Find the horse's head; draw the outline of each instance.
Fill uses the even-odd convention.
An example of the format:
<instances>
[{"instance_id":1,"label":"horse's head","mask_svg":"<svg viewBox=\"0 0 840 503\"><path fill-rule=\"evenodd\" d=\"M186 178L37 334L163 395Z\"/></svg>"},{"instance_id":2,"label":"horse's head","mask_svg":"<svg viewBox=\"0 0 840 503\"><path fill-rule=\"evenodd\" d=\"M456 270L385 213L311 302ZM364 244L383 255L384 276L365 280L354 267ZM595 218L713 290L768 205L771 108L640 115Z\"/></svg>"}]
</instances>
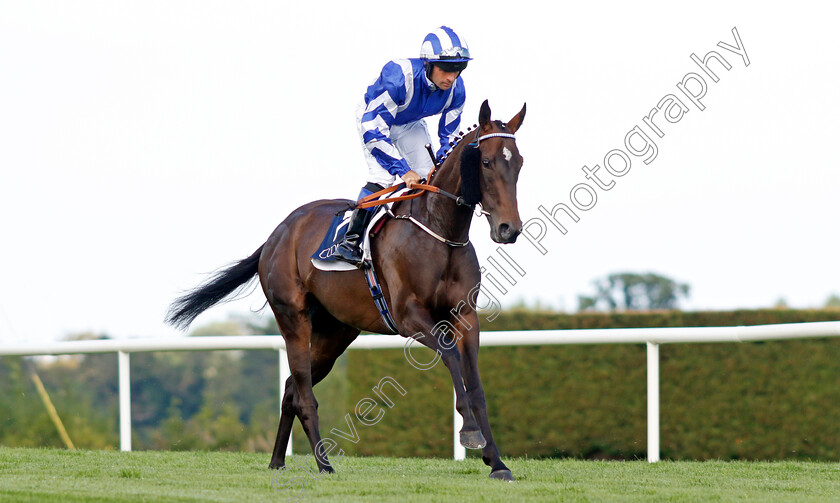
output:
<instances>
[{"instance_id":1,"label":"horse's head","mask_svg":"<svg viewBox=\"0 0 840 503\"><path fill-rule=\"evenodd\" d=\"M521 232L522 224L518 210L516 191L516 186L523 159L518 150L513 136L522 124L526 110L525 104L520 112L505 124L500 121L492 121L489 103L485 100L480 108L479 123L474 138L465 137L473 141L463 149L461 156L461 193L467 203L474 204L480 202L488 218L491 229L491 238L498 243L513 243Z\"/></svg>"}]
</instances>

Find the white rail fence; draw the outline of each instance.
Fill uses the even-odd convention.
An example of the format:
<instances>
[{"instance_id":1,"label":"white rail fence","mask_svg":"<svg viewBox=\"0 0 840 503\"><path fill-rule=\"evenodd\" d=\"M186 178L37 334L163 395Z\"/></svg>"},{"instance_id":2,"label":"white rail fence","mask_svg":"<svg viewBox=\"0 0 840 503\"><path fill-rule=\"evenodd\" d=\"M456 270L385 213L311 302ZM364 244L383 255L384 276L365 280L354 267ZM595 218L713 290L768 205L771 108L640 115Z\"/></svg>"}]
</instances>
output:
<instances>
[{"instance_id":1,"label":"white rail fence","mask_svg":"<svg viewBox=\"0 0 840 503\"><path fill-rule=\"evenodd\" d=\"M659 346L663 344L682 343L718 343L840 337L840 321L727 327L696 327L513 331L482 332L481 346L563 345L568 344L645 344L647 349L647 450L649 462L657 462L660 458ZM136 352L271 349L279 352L281 394L289 371L284 342L281 336L220 336L216 337L196 337L111 340L71 341L31 344L11 344L0 347L0 356L24 356L108 353L118 353L120 436L121 451L131 451L130 380L130 354ZM408 344L419 346L414 340L395 336L360 336L349 349L370 349L405 348ZM465 451L459 442L460 417L453 408L454 425L453 446L453 457L457 460L465 458ZM290 441L286 454L292 454Z\"/></svg>"}]
</instances>

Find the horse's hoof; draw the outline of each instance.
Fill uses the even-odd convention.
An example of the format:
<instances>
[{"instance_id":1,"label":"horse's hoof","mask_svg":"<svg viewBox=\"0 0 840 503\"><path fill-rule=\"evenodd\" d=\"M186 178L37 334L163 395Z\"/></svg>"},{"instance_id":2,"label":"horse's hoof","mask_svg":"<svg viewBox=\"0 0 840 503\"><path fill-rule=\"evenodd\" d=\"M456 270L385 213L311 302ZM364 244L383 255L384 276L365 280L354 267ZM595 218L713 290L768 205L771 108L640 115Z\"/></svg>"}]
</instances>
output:
<instances>
[{"instance_id":1,"label":"horse's hoof","mask_svg":"<svg viewBox=\"0 0 840 503\"><path fill-rule=\"evenodd\" d=\"M507 469L502 469L491 472L490 477L491 479L495 479L508 482L512 482L515 480L512 475L511 471Z\"/></svg>"},{"instance_id":2,"label":"horse's hoof","mask_svg":"<svg viewBox=\"0 0 840 503\"><path fill-rule=\"evenodd\" d=\"M486 445L486 441L482 434L480 430L476 430L472 431L460 432L460 442L463 447L471 449L481 449Z\"/></svg>"},{"instance_id":3,"label":"horse's hoof","mask_svg":"<svg viewBox=\"0 0 840 503\"><path fill-rule=\"evenodd\" d=\"M285 468L285 463L277 461L271 461L269 465L269 469L281 469Z\"/></svg>"},{"instance_id":4,"label":"horse's hoof","mask_svg":"<svg viewBox=\"0 0 840 503\"><path fill-rule=\"evenodd\" d=\"M335 473L335 470L329 465L327 465L323 467L320 472L322 473L333 474Z\"/></svg>"}]
</instances>

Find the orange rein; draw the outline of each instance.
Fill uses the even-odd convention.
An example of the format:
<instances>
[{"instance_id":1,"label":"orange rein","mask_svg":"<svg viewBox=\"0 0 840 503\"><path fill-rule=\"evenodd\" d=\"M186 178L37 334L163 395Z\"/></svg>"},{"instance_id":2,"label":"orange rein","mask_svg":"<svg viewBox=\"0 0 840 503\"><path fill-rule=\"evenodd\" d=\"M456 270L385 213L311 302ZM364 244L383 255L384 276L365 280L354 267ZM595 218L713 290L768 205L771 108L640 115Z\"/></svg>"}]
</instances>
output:
<instances>
[{"instance_id":1,"label":"orange rein","mask_svg":"<svg viewBox=\"0 0 840 503\"><path fill-rule=\"evenodd\" d=\"M354 208L362 209L399 201L417 198L427 191L435 193L442 193L439 188L426 184L416 183L412 186L412 190L416 189L420 190L416 193L377 200L378 198L385 195L396 191L402 188L405 184L403 183L392 186L371 194L359 200ZM438 166L436 162L428 174L428 179L430 182ZM430 147L427 145L427 149Z\"/></svg>"},{"instance_id":2,"label":"orange rein","mask_svg":"<svg viewBox=\"0 0 840 503\"><path fill-rule=\"evenodd\" d=\"M426 184L416 183L412 186L412 190L419 189L416 193L382 199L383 200L377 200L380 197L398 190L404 186L404 184L395 185L369 195L359 200L355 207L361 209L376 206L393 202L417 198L427 191L435 193L440 193L440 188Z\"/></svg>"}]
</instances>

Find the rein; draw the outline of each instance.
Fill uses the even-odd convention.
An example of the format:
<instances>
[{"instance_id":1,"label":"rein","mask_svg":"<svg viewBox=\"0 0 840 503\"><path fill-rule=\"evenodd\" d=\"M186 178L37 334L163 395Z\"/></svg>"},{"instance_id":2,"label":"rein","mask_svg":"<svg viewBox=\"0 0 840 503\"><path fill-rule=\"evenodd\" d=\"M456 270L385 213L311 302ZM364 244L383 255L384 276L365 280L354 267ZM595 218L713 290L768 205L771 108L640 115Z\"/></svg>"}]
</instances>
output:
<instances>
[{"instance_id":1,"label":"rein","mask_svg":"<svg viewBox=\"0 0 840 503\"><path fill-rule=\"evenodd\" d=\"M432 193L439 194L454 200L460 206L472 206L465 203L462 197L452 194L437 187L426 184L416 183L412 186L412 190L417 189L416 193L382 199L377 198L401 189L405 187L405 183L401 183L387 188L371 194L359 200L354 208L362 209L399 201L413 199L422 195L427 191Z\"/></svg>"}]
</instances>

